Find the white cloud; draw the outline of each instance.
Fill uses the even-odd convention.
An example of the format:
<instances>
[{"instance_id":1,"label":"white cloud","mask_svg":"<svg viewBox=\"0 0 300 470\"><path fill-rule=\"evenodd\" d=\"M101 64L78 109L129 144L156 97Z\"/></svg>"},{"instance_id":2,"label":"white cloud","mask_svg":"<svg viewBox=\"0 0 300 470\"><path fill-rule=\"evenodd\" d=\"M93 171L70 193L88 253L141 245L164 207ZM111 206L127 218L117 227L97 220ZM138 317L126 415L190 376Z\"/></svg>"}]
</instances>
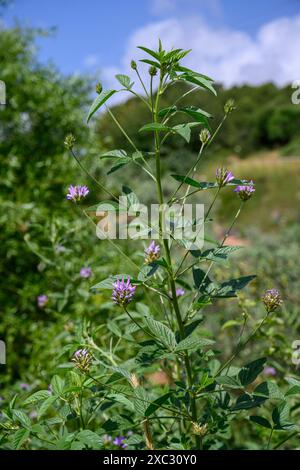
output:
<instances>
[{"instance_id":1,"label":"white cloud","mask_svg":"<svg viewBox=\"0 0 300 470\"><path fill-rule=\"evenodd\" d=\"M84 58L83 63L86 67L94 67L98 65L99 63L99 57L95 54L89 54Z\"/></svg>"},{"instance_id":2,"label":"white cloud","mask_svg":"<svg viewBox=\"0 0 300 470\"><path fill-rule=\"evenodd\" d=\"M136 49L136 45L144 45L151 48L157 48L158 37L160 38L166 48L179 47L193 50L185 59L185 65L210 76L217 81L227 86L246 83L255 84L272 81L279 85L283 85L300 78L300 63L299 59L300 45L300 15L294 17L282 18L265 24L253 38L244 32L225 28L214 29L198 17L177 19L171 18L161 21L153 22L133 32L129 38L120 65L112 67L115 73L127 73L132 75L130 68L131 59L137 60L146 54ZM105 80L111 87L112 83L109 73L113 71L111 67L104 70ZM143 72L146 78L147 73Z\"/></svg>"}]
</instances>

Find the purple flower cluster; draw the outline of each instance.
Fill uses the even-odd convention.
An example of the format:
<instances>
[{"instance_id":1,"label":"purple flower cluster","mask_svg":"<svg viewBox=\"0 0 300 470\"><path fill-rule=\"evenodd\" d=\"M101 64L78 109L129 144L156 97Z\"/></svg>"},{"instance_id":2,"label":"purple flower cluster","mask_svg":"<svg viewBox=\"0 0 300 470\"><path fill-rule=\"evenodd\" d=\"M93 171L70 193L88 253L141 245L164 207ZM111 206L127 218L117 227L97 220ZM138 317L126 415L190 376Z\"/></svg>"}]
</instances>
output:
<instances>
[{"instance_id":1,"label":"purple flower cluster","mask_svg":"<svg viewBox=\"0 0 300 470\"><path fill-rule=\"evenodd\" d=\"M184 295L185 294L185 290L182 288L176 288L176 297L180 297Z\"/></svg>"},{"instance_id":2,"label":"purple flower cluster","mask_svg":"<svg viewBox=\"0 0 300 470\"><path fill-rule=\"evenodd\" d=\"M234 193L235 192L238 194L242 201L246 201L251 198L252 195L255 191L254 184L252 180L250 182L244 185L239 185L234 189Z\"/></svg>"},{"instance_id":3,"label":"purple flower cluster","mask_svg":"<svg viewBox=\"0 0 300 470\"><path fill-rule=\"evenodd\" d=\"M113 439L114 438L110 435L105 435L103 441L105 446L109 446L111 447L113 443L113 445L122 449L124 449L129 446L125 443L126 437L124 436L118 436ZM131 434L132 436L132 432L128 432L128 438Z\"/></svg>"},{"instance_id":4,"label":"purple flower cluster","mask_svg":"<svg viewBox=\"0 0 300 470\"><path fill-rule=\"evenodd\" d=\"M29 390L29 384L27 383L20 383L20 385L19 385L21 389L22 390L26 391Z\"/></svg>"},{"instance_id":5,"label":"purple flower cluster","mask_svg":"<svg viewBox=\"0 0 300 470\"><path fill-rule=\"evenodd\" d=\"M265 376L276 376L277 372L275 368L270 366L264 368L263 372Z\"/></svg>"},{"instance_id":6,"label":"purple flower cluster","mask_svg":"<svg viewBox=\"0 0 300 470\"><path fill-rule=\"evenodd\" d=\"M160 256L160 246L155 244L155 241L152 241L149 246L149 247L145 249L145 262L148 264L153 262L159 258Z\"/></svg>"},{"instance_id":7,"label":"purple flower cluster","mask_svg":"<svg viewBox=\"0 0 300 470\"><path fill-rule=\"evenodd\" d=\"M81 200L87 196L89 192L89 190L87 186L76 186L70 185L68 190L67 199L73 201L73 202L77 202Z\"/></svg>"},{"instance_id":8,"label":"purple flower cluster","mask_svg":"<svg viewBox=\"0 0 300 470\"><path fill-rule=\"evenodd\" d=\"M225 168L218 168L216 171L216 180L220 188L223 187L231 181L234 180L234 177L231 171L230 171Z\"/></svg>"},{"instance_id":9,"label":"purple flower cluster","mask_svg":"<svg viewBox=\"0 0 300 470\"><path fill-rule=\"evenodd\" d=\"M48 300L49 300L47 295L43 294L41 296L40 294L37 298L38 307L41 308L45 307L48 302Z\"/></svg>"},{"instance_id":10,"label":"purple flower cluster","mask_svg":"<svg viewBox=\"0 0 300 470\"><path fill-rule=\"evenodd\" d=\"M135 293L136 287L131 284L131 281L129 276L127 280L128 281L124 281L124 276L121 281L119 278L113 285L113 289L112 298L113 302L117 305L125 307L127 305L131 302Z\"/></svg>"},{"instance_id":11,"label":"purple flower cluster","mask_svg":"<svg viewBox=\"0 0 300 470\"><path fill-rule=\"evenodd\" d=\"M80 371L84 373L89 371L92 362L92 358L87 349L78 349L74 354L72 358L72 360L75 364L75 365Z\"/></svg>"},{"instance_id":12,"label":"purple flower cluster","mask_svg":"<svg viewBox=\"0 0 300 470\"><path fill-rule=\"evenodd\" d=\"M89 267L84 267L82 268L81 268L80 272L80 276L83 278L89 278L92 274L92 269Z\"/></svg>"},{"instance_id":13,"label":"purple flower cluster","mask_svg":"<svg viewBox=\"0 0 300 470\"><path fill-rule=\"evenodd\" d=\"M120 437L116 437L113 441L113 444L116 446L124 449L125 448L129 445L125 443L125 437L123 436L118 436Z\"/></svg>"}]
</instances>

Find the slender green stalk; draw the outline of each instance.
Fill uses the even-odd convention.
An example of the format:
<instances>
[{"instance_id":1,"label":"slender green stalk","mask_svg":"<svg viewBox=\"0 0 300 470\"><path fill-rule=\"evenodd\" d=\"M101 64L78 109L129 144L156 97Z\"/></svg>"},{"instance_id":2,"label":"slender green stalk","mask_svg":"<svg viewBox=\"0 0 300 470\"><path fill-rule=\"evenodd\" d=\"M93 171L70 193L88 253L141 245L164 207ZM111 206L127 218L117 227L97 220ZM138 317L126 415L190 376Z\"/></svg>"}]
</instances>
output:
<instances>
[{"instance_id":1,"label":"slender green stalk","mask_svg":"<svg viewBox=\"0 0 300 470\"><path fill-rule=\"evenodd\" d=\"M225 363L222 367L220 367L216 373L215 377L216 377L225 369L229 366L230 366L233 361L237 356L239 353L249 342L256 334L261 328L266 321L269 316L268 312L265 316L258 325L258 326L254 328L254 329L244 342L240 343L239 347L237 348L235 352Z\"/></svg>"},{"instance_id":2,"label":"slender green stalk","mask_svg":"<svg viewBox=\"0 0 300 470\"><path fill-rule=\"evenodd\" d=\"M282 440L277 444L274 446L272 450L276 450L280 448L283 444L293 437L299 434L299 431L296 431L294 432Z\"/></svg>"},{"instance_id":3,"label":"slender green stalk","mask_svg":"<svg viewBox=\"0 0 300 470\"><path fill-rule=\"evenodd\" d=\"M75 153L73 149L70 149L70 151L72 155L82 170L87 174L89 178L91 178L98 187L103 191L110 196L115 200L118 201L118 198L112 193L101 183L92 175L89 172L82 164L80 160Z\"/></svg>"},{"instance_id":4,"label":"slender green stalk","mask_svg":"<svg viewBox=\"0 0 300 470\"><path fill-rule=\"evenodd\" d=\"M199 230L200 230L205 223L209 216L214 205L219 194L221 188L219 187L215 194L215 195L212 201L204 218L203 224L201 226ZM175 275L176 277L180 277L179 276L179 272L185 261L190 252L188 251L187 250L181 261ZM196 263L192 263L194 264L186 269L181 273L180 274L181 275L191 267L195 264L199 263L198 262L198 260ZM195 237L194 242L196 238L197 237Z\"/></svg>"},{"instance_id":5,"label":"slender green stalk","mask_svg":"<svg viewBox=\"0 0 300 470\"><path fill-rule=\"evenodd\" d=\"M144 83L137 68L135 70L141 84L147 97L148 99L149 97L149 95Z\"/></svg>"},{"instance_id":6,"label":"slender green stalk","mask_svg":"<svg viewBox=\"0 0 300 470\"><path fill-rule=\"evenodd\" d=\"M155 147L156 169L157 191L160 208L159 215L159 228L163 238L163 243L166 256L166 260L169 268L169 279L172 296L172 300L171 300L175 314L181 339L185 338L185 332L176 293L176 287L173 270L170 250L168 241L164 236L163 223L164 225L162 209L164 202L161 179L160 152L160 148L159 135L158 130L154 132ZM189 388L191 389L193 385L193 379L191 366L189 356L187 350L184 353L184 360ZM163 79L161 72L160 75L160 79L153 111L153 121L154 123L158 122L157 118L158 112L159 98L161 90L161 86ZM197 422L197 415L196 400L193 392L190 390L191 413L193 422ZM199 437L195 435L196 447L198 450L201 446L201 441Z\"/></svg>"}]
</instances>

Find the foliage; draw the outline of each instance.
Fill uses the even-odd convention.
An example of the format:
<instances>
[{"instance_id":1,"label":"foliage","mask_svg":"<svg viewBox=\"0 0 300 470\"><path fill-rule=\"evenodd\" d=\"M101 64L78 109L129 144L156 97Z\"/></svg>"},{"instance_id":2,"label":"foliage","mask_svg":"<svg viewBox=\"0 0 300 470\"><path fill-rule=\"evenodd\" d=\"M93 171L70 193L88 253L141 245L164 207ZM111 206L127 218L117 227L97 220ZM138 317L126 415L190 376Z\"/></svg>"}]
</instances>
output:
<instances>
[{"instance_id":1,"label":"foliage","mask_svg":"<svg viewBox=\"0 0 300 470\"><path fill-rule=\"evenodd\" d=\"M286 260L292 260L298 233L291 230L289 251L275 251L271 240L258 241L249 255L238 246L228 246L226 242L242 211L247 211L253 201L238 200L248 182L233 177L223 184L198 178L197 169L206 153L210 151L220 129L211 127L211 109L207 112L202 98L215 100L216 91L212 79L180 65L188 51L178 50L165 51L160 41L156 51L141 47L146 54L144 61L150 65L150 86L145 96L138 96L123 108L111 109L97 121L98 132L110 116L122 134L120 138L109 129L115 149L89 148L85 142L89 132L80 126L88 91L81 79L58 79L51 69L40 68L27 50L32 38L17 30L1 32L0 40L14 51L18 71L24 87L15 87L16 112L12 103L0 113L1 124L7 138L0 150L6 158L6 188L2 202L4 227L2 248L5 252L2 277L5 286L3 331L7 330L8 350L14 349L6 380L15 384L5 389L0 422L0 446L5 449L181 449L278 448L298 434L298 396L300 383L292 368L286 373L291 350L280 330L286 310L265 311L261 300L268 278L287 295ZM140 196L119 181L124 167L134 168L142 194L146 180L154 186L158 203L184 203L192 194L202 202L203 193L212 193L211 203L205 214L207 233L219 197L225 192L241 204L229 215L224 236L220 241L206 235L204 248L191 250L187 240L169 242L164 236L164 220L161 213L155 230L159 234L158 249L153 244L147 247L139 240L97 240L87 228L97 224L96 203L106 192L104 204L116 207L115 195L122 194L131 210L140 206ZM65 135L72 130L76 135L76 145L70 137L66 142L71 154L80 164L87 151L110 164L106 185L102 172L96 171L94 159L83 178L91 178L90 191L87 200L76 203L65 200L67 180L72 184L77 176L73 161L61 148ZM188 143L198 154L186 169L170 167L176 189L171 194L164 186L164 155L180 145L183 151ZM104 91L98 85L98 94L87 115L91 121L114 93L134 93L132 77L118 75L117 80L123 89ZM147 119L142 120L143 113L131 113L139 128L129 131L119 115L119 110L137 106L138 98L147 109ZM222 125L239 119L226 106L222 116L214 118ZM181 102L180 97L190 90L188 83L198 88L191 95L194 104ZM278 378L269 379L265 365L278 368ZM7 65L5 80L13 86L16 77ZM47 302L39 306L35 300L41 294L47 294ZM28 128L21 121L20 110L28 114ZM5 199L12 187L15 191L13 200L8 204ZM86 277L80 274L83 266L93 268ZM19 235L10 240L9 233L19 226ZM291 272L297 277L297 266L291 265ZM10 274L11 265L15 267L15 274ZM79 221L73 214L85 216ZM139 79L136 63L133 69ZM86 207L93 198L94 206ZM14 122L13 133L9 122Z\"/></svg>"}]
</instances>

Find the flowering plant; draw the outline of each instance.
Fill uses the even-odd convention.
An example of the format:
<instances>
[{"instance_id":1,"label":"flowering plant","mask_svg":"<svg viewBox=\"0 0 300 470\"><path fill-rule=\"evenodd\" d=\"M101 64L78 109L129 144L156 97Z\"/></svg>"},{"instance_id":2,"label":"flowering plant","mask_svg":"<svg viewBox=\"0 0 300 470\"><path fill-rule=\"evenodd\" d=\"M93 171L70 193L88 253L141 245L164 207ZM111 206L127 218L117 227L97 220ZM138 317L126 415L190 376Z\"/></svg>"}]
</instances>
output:
<instances>
[{"instance_id":1,"label":"flowering plant","mask_svg":"<svg viewBox=\"0 0 300 470\"><path fill-rule=\"evenodd\" d=\"M107 152L100 157L112 160L111 174L128 165L135 165L154 183L159 211L158 219L150 229L157 236L140 251L142 262L124 252L118 240L109 239L100 242L109 244L126 262L128 273L115 273L90 288L113 306L107 322L109 332L103 337L107 347L94 341L95 332L86 324L76 338L76 350L67 349L69 360L65 377L53 376L50 389L38 391L28 397L24 405L38 408L38 421L59 430L49 435L32 425L27 415L19 410L16 415L13 403L7 414L7 428L16 420L24 426L13 434L15 447L19 447L32 436L50 448L195 449L212 449L229 448L235 419L238 415L251 412L248 423L267 429L268 436L263 446L271 446L274 431L294 431L294 424L289 421L287 399L274 383L264 378L272 375L264 357L240 362L240 353L249 346L282 303L280 293L274 288L268 289L262 298L266 315L247 332L247 317L228 358L219 348L205 310L216 301L234 298L257 276L251 275L220 281L213 277L214 264L223 263L240 247L225 244L246 203L254 196L255 188L253 181L239 180L227 168L217 168L215 182L198 181L197 172L206 148L212 145L223 123L234 109L233 101L225 103L223 121L213 131L209 112L190 106L179 106L182 98L203 90L216 96L212 79L181 65L181 60L190 52L179 49L165 51L160 41L158 51L140 47L148 56L140 61L149 65L149 86L145 83L136 62L132 61L131 67L144 92L141 96L128 75L116 75L122 90L103 90L99 83L96 89L97 96L88 113L88 120L118 92L125 91L140 99L149 111L151 121L141 127L140 132L153 133L153 148L146 152L139 149L120 124L111 109L107 107L107 111L132 148L132 155L120 149ZM171 224L171 233L166 238L163 206L170 208L179 204L180 215L188 198L201 196L205 192L213 192L211 203L205 211L203 220L195 220L192 225L207 226L221 191L229 189L240 203L221 241L204 240L200 249L191 249L189 241L175 237L176 223ZM199 152L191 168L184 174L171 175L176 185L173 194L167 195L163 185L162 170L163 145L168 138L175 135L188 143L193 129L199 130ZM161 98L167 88L181 82L192 85L167 108L161 108ZM81 207L86 196L92 197L92 192L85 186L70 186L67 199ZM88 174L74 150L75 139L69 135L64 143L83 169ZM130 188L123 188L123 195L132 207L137 201L135 193ZM116 195L101 182L92 177L96 185L115 203ZM262 417L260 409L269 399L272 404L272 418ZM172 120L182 114L193 120L174 125ZM80 271L80 276L88 280L93 273L87 266ZM94 207L82 212L94 224ZM55 416L45 417L50 409L56 410ZM39 305L44 306L48 299L40 298ZM300 383L294 380L288 393ZM138 247L139 241L135 239L128 243Z\"/></svg>"}]
</instances>

